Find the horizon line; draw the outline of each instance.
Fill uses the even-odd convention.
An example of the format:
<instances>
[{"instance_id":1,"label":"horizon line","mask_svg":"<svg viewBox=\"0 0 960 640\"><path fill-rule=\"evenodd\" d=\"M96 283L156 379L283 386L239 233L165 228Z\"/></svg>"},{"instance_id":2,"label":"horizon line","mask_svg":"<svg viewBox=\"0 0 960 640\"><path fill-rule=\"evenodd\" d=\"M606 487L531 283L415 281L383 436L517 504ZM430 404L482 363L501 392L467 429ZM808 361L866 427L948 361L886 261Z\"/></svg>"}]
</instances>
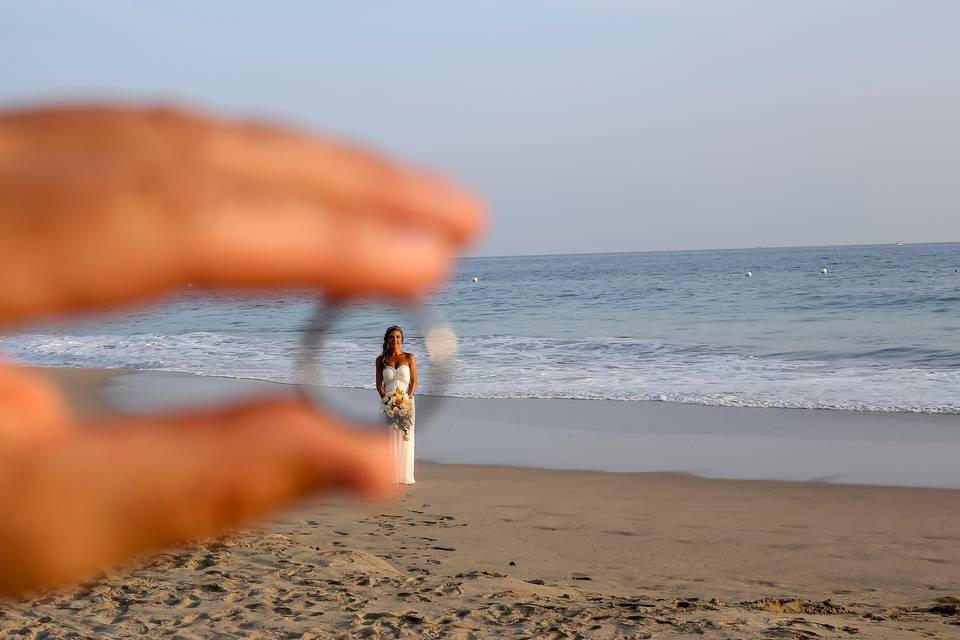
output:
<instances>
[{"instance_id":1,"label":"horizon line","mask_svg":"<svg viewBox=\"0 0 960 640\"><path fill-rule=\"evenodd\" d=\"M958 240L946 241L904 242L900 246L898 242L870 243L828 244L800 245L762 245L738 247L712 248L658 249L632 250L586 251L573 250L544 253L468 255L460 258L464 259L507 258L532 257L544 257L568 255L607 255L645 253L700 252L715 251L735 251L765 249L793 249L816 248L851 247L904 246L958 244Z\"/></svg>"}]
</instances>

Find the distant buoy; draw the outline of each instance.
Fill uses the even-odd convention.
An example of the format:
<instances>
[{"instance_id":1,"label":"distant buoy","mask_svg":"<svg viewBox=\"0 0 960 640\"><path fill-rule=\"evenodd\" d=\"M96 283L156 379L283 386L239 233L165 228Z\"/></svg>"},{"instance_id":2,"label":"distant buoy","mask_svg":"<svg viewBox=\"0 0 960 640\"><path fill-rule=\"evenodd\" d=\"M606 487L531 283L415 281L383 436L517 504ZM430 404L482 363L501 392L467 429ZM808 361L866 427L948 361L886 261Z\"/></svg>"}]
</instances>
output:
<instances>
[{"instance_id":1,"label":"distant buoy","mask_svg":"<svg viewBox=\"0 0 960 640\"><path fill-rule=\"evenodd\" d=\"M479 282L479 278L477 277L473 277L472 281L473 283L477 283Z\"/></svg>"},{"instance_id":2,"label":"distant buoy","mask_svg":"<svg viewBox=\"0 0 960 640\"><path fill-rule=\"evenodd\" d=\"M826 274L828 273L828 269L826 267L822 267L820 270L820 273L825 275Z\"/></svg>"},{"instance_id":3,"label":"distant buoy","mask_svg":"<svg viewBox=\"0 0 960 640\"><path fill-rule=\"evenodd\" d=\"M744 275L745 277L750 278L753 276L752 271L748 271L744 273Z\"/></svg>"}]
</instances>

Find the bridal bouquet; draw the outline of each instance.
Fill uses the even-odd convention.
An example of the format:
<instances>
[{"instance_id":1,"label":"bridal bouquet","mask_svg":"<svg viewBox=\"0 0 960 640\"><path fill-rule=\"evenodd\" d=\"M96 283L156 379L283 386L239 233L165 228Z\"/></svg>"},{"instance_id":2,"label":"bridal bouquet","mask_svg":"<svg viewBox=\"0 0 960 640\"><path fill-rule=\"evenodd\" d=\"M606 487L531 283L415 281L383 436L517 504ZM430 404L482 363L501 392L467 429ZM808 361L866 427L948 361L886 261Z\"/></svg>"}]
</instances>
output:
<instances>
[{"instance_id":1,"label":"bridal bouquet","mask_svg":"<svg viewBox=\"0 0 960 640\"><path fill-rule=\"evenodd\" d=\"M405 441L409 440L409 431L413 418L414 409L412 400L408 394L398 387L394 392L386 394L382 399L383 407L383 411L386 416L387 423L401 432Z\"/></svg>"}]
</instances>

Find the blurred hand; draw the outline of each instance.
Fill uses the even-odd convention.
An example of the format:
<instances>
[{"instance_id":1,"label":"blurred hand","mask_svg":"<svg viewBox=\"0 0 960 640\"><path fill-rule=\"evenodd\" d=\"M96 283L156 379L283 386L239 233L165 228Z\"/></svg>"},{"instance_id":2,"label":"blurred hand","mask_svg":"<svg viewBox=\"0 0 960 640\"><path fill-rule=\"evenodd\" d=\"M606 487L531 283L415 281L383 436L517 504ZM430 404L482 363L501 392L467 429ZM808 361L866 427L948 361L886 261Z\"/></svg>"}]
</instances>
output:
<instances>
[{"instance_id":1,"label":"blurred hand","mask_svg":"<svg viewBox=\"0 0 960 640\"><path fill-rule=\"evenodd\" d=\"M271 290L310 287L334 296L418 297L443 280L457 252L481 231L485 213L477 200L440 179L398 165L348 145L264 125L234 123L171 110L144 110L116 107L80 107L0 112L0 312L0 328L63 313L144 301L192 283L204 287ZM102 425L76 425L53 387L36 374L14 367L0 368L0 594L74 580L131 555L239 523L299 495L318 490L353 489L371 497L385 495L392 477L386 437L362 434L297 401L263 400L227 410L151 419L118 419ZM404 280L394 278L398 257L402 260Z\"/></svg>"}]
</instances>

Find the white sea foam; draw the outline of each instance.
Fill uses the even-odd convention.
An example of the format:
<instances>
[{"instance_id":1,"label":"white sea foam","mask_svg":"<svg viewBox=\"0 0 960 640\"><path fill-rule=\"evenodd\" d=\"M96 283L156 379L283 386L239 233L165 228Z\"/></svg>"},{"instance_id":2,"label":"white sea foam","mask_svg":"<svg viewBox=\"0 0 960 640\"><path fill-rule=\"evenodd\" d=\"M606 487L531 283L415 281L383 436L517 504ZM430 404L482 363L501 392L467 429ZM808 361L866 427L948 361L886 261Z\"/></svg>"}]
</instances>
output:
<instances>
[{"instance_id":1,"label":"white sea foam","mask_svg":"<svg viewBox=\"0 0 960 640\"><path fill-rule=\"evenodd\" d=\"M635 339L597 338L571 339L486 335L461 340L461 358L454 378L442 392L451 396L487 398L566 398L656 401L744 407L815 408L889 412L960 413L956 390L960 388L959 369L831 362L751 356L690 345L667 345ZM151 333L126 335L28 334L0 337L0 350L23 362L48 366L91 367L188 372L201 375L259 379L288 383L297 383L295 363L298 351L297 333L248 332L244 333L191 332L171 335ZM339 339L330 343L322 358L325 385L372 389L376 340ZM439 391L430 377L429 363L422 357L423 392ZM424 351L414 338L408 347L416 354Z\"/></svg>"}]
</instances>

